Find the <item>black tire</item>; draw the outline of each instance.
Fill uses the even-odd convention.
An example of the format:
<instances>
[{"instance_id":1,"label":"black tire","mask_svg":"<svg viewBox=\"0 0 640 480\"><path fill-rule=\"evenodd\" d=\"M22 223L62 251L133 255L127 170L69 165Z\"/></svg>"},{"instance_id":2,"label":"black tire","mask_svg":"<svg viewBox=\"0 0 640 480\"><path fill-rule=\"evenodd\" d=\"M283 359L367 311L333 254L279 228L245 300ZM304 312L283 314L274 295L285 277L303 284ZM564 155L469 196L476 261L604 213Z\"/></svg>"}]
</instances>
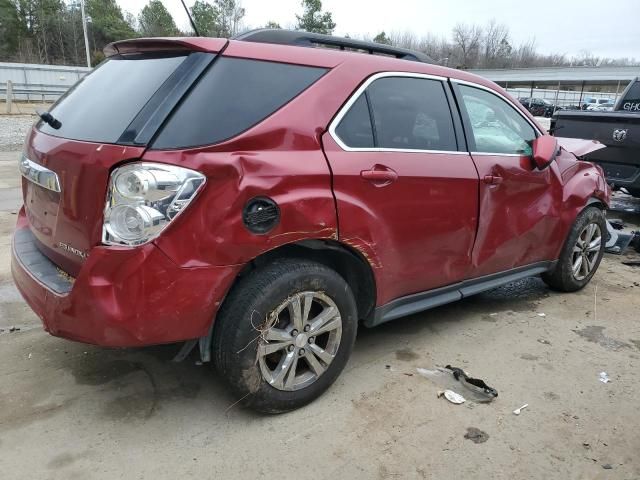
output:
<instances>
[{"instance_id":1,"label":"black tire","mask_svg":"<svg viewBox=\"0 0 640 480\"><path fill-rule=\"evenodd\" d=\"M541 275L546 284L554 289L565 292L572 292L580 290L587 285L597 270L603 256L606 240L607 233L605 216L602 210L594 206L584 209L577 217L567 237L557 264L554 270ZM579 237L588 225L593 223L597 224L600 228L601 238L600 247L595 257L595 261L594 265L588 274L583 278L577 279L573 271L573 261L574 249Z\"/></svg>"},{"instance_id":2,"label":"black tire","mask_svg":"<svg viewBox=\"0 0 640 480\"><path fill-rule=\"evenodd\" d=\"M281 259L255 270L240 280L227 297L217 317L213 335L212 351L215 367L228 384L243 406L265 413L281 413L299 408L311 402L327 390L343 370L352 351L357 331L357 312L355 300L350 287L339 274L322 264L302 259ZM264 379L258 361L258 345L262 341L260 331L266 326L268 314L297 293L308 291L319 292L329 297L338 308L342 322L342 332L334 358L323 373L317 377L313 383L298 390L290 391L274 388Z\"/></svg>"}]
</instances>

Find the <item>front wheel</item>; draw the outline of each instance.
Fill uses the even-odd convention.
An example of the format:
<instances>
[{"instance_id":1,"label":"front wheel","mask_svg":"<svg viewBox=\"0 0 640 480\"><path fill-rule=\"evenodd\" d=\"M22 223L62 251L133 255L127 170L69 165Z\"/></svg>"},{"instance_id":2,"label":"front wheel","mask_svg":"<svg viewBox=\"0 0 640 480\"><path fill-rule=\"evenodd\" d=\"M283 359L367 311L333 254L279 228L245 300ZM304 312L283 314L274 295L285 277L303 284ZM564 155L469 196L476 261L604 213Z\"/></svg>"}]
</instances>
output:
<instances>
[{"instance_id":1,"label":"front wheel","mask_svg":"<svg viewBox=\"0 0 640 480\"><path fill-rule=\"evenodd\" d=\"M217 317L212 345L216 368L245 406L266 413L280 413L298 408L312 401L323 393L334 381L345 366L354 345L357 327L356 305L350 287L338 273L321 264L299 259L283 259L252 272L239 282L229 295Z\"/></svg>"},{"instance_id":2,"label":"front wheel","mask_svg":"<svg viewBox=\"0 0 640 480\"><path fill-rule=\"evenodd\" d=\"M555 269L542 275L543 280L551 287L561 291L570 292L579 290L589 283L596 271L601 261L604 251L606 240L605 234L606 230L606 221L603 211L596 207L586 207L578 216L568 236Z\"/></svg>"}]
</instances>

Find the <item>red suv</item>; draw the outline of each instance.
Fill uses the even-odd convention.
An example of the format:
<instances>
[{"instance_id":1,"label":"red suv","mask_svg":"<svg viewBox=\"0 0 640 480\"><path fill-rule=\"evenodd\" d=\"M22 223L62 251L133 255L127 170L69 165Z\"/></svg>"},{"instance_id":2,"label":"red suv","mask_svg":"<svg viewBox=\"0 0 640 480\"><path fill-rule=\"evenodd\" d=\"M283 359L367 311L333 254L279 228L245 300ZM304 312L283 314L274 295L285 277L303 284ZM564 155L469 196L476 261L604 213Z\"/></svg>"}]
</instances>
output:
<instances>
[{"instance_id":1,"label":"red suv","mask_svg":"<svg viewBox=\"0 0 640 480\"><path fill-rule=\"evenodd\" d=\"M257 31L234 40L202 38L144 39L116 42L105 49L108 59L65 94L29 133L20 164L24 199L13 242L12 273L21 293L52 335L103 346L124 347L183 342L180 359L197 347L203 361L211 360L243 404L264 412L285 412L310 402L331 385L349 360L359 323L369 327L471 295L521 278L540 274L551 287L565 291L579 290L593 277L604 251L605 211L610 193L600 169L570 153L581 141L560 147L556 138L547 135L523 107L495 84L471 74L430 64L422 54L390 47L299 32Z\"/></svg>"}]
</instances>

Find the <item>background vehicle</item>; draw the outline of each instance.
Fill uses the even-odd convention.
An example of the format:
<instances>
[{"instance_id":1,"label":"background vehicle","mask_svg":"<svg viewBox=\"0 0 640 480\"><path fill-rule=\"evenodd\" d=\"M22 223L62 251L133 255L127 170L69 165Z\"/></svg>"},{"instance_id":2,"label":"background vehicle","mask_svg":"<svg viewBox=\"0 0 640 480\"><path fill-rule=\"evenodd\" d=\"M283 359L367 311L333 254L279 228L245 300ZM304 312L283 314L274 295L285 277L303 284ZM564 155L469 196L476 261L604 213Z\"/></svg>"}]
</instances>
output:
<instances>
[{"instance_id":1,"label":"background vehicle","mask_svg":"<svg viewBox=\"0 0 640 480\"><path fill-rule=\"evenodd\" d=\"M590 105L585 109L588 111L612 111L614 107L614 103L610 102L606 102L608 103L594 104Z\"/></svg>"},{"instance_id":2,"label":"background vehicle","mask_svg":"<svg viewBox=\"0 0 640 480\"><path fill-rule=\"evenodd\" d=\"M607 98L585 97L582 104L581 109L584 110L589 110L591 106L593 111L594 110L606 104L613 104L613 99Z\"/></svg>"},{"instance_id":3,"label":"background vehicle","mask_svg":"<svg viewBox=\"0 0 640 480\"><path fill-rule=\"evenodd\" d=\"M28 136L22 161L24 208L19 212L11 269L19 290L53 335L107 346L132 346L185 341L182 357L197 345L204 361L210 360L244 404L265 412L285 412L310 402L328 388L343 369L352 350L359 321L370 327L539 273L550 286L563 291L577 291L591 280L603 255L604 209L609 193L600 170L565 150L497 85L466 72L430 65L428 57L407 50L302 32L259 30L234 39L138 39L114 43L105 50L109 59L59 101ZM385 55L368 55L332 49L299 47L321 43Z\"/></svg>"},{"instance_id":4,"label":"background vehicle","mask_svg":"<svg viewBox=\"0 0 640 480\"><path fill-rule=\"evenodd\" d=\"M539 116L550 117L554 114L555 107L552 102L546 99L540 98L528 98L519 98L520 103L534 116Z\"/></svg>"},{"instance_id":5,"label":"background vehicle","mask_svg":"<svg viewBox=\"0 0 640 480\"><path fill-rule=\"evenodd\" d=\"M605 172L608 182L615 187L625 187L633 196L640 197L640 81L635 78L627 87L618 101L613 111L578 112L572 111L565 111L557 112L552 119L551 130L563 137L567 137L596 140L606 145L608 148L586 155L585 159L601 165Z\"/></svg>"}]
</instances>

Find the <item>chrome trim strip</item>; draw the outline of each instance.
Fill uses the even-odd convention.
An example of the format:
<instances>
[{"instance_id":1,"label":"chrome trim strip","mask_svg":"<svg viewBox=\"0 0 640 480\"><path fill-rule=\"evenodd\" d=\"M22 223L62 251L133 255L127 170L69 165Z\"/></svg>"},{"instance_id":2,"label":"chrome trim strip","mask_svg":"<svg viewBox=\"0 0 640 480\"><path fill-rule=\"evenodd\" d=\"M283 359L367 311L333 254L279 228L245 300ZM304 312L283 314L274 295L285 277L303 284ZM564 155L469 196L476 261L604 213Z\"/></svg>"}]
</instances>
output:
<instances>
[{"instance_id":1,"label":"chrome trim strip","mask_svg":"<svg viewBox=\"0 0 640 480\"><path fill-rule=\"evenodd\" d=\"M513 103L510 99L503 95L501 93L483 85L478 84L473 82L452 78L449 80L453 83L470 86L471 87L480 89L488 92L504 100L526 121L541 135L545 135L536 124L532 123L530 119L523 114Z\"/></svg>"},{"instance_id":2,"label":"chrome trim strip","mask_svg":"<svg viewBox=\"0 0 640 480\"><path fill-rule=\"evenodd\" d=\"M531 157L530 155L522 154L512 154L504 153L482 152L471 152L472 157L473 156L494 156L515 157Z\"/></svg>"},{"instance_id":3,"label":"chrome trim strip","mask_svg":"<svg viewBox=\"0 0 640 480\"><path fill-rule=\"evenodd\" d=\"M61 191L59 179L56 173L30 160L24 155L22 156L19 167L21 175L28 180L46 189L60 193Z\"/></svg>"},{"instance_id":4,"label":"chrome trim strip","mask_svg":"<svg viewBox=\"0 0 640 480\"><path fill-rule=\"evenodd\" d=\"M343 143L335 131L340 122L352 106L371 83L381 78L394 77L421 78L446 82L448 78L440 76L407 72L381 72L371 76L356 90L342 107L330 124L328 131L331 136L341 149L345 151L362 152L395 152L418 153L457 154L468 155L469 153L465 151L424 150L418 149L373 148L350 147Z\"/></svg>"}]
</instances>

